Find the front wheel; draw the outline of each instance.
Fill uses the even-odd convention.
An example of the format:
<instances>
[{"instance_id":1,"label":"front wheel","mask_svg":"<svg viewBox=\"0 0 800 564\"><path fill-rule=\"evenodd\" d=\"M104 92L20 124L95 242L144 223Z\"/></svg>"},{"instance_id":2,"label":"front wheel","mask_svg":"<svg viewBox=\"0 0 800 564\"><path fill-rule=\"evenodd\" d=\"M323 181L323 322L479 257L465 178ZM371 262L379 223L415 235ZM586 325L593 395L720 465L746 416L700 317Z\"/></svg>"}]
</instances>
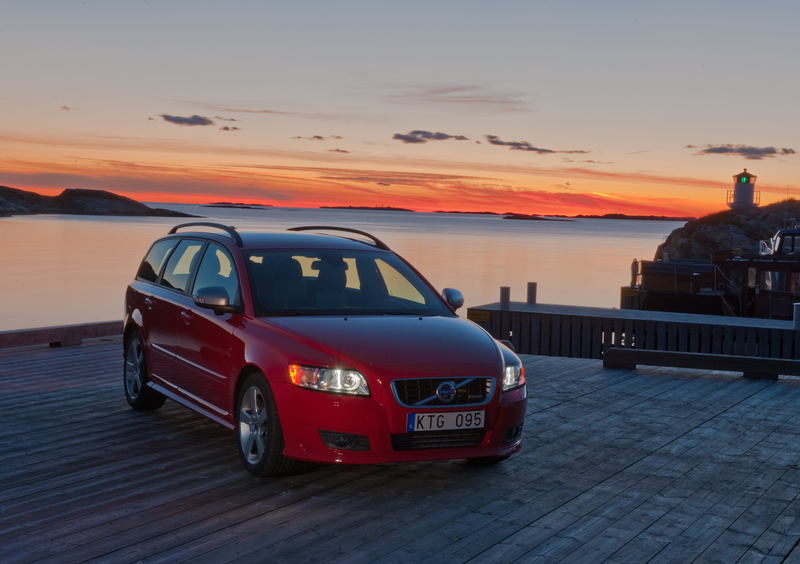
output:
<instances>
[{"instance_id":1,"label":"front wheel","mask_svg":"<svg viewBox=\"0 0 800 564\"><path fill-rule=\"evenodd\" d=\"M257 476L278 476L289 472L294 467L294 460L283 457L284 440L275 402L269 383L262 373L254 373L247 378L239 393L236 412L237 447L243 464L248 471Z\"/></svg>"},{"instance_id":2,"label":"front wheel","mask_svg":"<svg viewBox=\"0 0 800 564\"><path fill-rule=\"evenodd\" d=\"M124 388L127 401L136 410L145 411L158 409L164 404L166 397L147 386L149 378L145 355L143 339L139 332L135 331L129 339L125 357L124 372Z\"/></svg>"}]
</instances>

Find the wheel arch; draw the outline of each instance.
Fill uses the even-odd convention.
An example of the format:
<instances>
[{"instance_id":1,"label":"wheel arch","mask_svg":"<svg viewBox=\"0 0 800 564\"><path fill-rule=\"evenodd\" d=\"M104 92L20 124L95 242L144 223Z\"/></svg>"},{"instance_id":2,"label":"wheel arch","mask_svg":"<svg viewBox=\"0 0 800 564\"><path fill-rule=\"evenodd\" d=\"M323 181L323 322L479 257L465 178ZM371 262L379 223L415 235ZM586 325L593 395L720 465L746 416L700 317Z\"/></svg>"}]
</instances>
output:
<instances>
[{"instance_id":1,"label":"wheel arch","mask_svg":"<svg viewBox=\"0 0 800 564\"><path fill-rule=\"evenodd\" d=\"M241 368L235 380L232 398L233 405L231 413L235 412L237 402L242 386L249 376L255 373L265 373L258 366L251 364L247 364Z\"/></svg>"},{"instance_id":2,"label":"wheel arch","mask_svg":"<svg viewBox=\"0 0 800 564\"><path fill-rule=\"evenodd\" d=\"M123 355L127 348L131 335L136 331L139 331L141 335L141 331L137 324L131 320L127 324L124 329L123 336Z\"/></svg>"}]
</instances>

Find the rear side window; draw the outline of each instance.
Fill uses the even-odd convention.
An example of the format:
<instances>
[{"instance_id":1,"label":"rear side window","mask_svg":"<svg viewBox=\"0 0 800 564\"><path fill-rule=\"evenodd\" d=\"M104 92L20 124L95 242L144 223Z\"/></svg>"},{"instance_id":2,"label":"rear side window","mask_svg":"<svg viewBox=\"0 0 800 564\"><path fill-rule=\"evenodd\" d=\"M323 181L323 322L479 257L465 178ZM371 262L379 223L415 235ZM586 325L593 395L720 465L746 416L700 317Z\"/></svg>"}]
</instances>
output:
<instances>
[{"instance_id":1,"label":"rear side window","mask_svg":"<svg viewBox=\"0 0 800 564\"><path fill-rule=\"evenodd\" d=\"M157 242L153 245L145 258L141 264L137 274L137 277L146 281L155 282L166 258L170 251L175 245L177 241L174 239Z\"/></svg>"},{"instance_id":2,"label":"rear side window","mask_svg":"<svg viewBox=\"0 0 800 564\"><path fill-rule=\"evenodd\" d=\"M182 240L170 257L163 274L161 284L170 288L185 292L187 287L191 271L199 256L199 251L202 249L203 243L196 240Z\"/></svg>"}]
</instances>

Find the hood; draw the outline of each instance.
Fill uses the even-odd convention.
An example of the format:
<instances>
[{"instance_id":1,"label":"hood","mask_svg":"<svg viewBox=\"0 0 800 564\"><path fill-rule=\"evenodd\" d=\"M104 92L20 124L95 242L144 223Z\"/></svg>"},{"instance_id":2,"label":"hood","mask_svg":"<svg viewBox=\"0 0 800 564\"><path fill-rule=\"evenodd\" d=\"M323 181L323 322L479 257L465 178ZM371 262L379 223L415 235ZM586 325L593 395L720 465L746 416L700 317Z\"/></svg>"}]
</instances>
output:
<instances>
[{"instance_id":1,"label":"hood","mask_svg":"<svg viewBox=\"0 0 800 564\"><path fill-rule=\"evenodd\" d=\"M269 318L270 322L313 340L354 361L372 366L407 366L418 365L437 366L463 364L492 364L498 362L498 349L493 339L482 329L470 321L455 317L377 316L355 316L351 317L287 317Z\"/></svg>"}]
</instances>

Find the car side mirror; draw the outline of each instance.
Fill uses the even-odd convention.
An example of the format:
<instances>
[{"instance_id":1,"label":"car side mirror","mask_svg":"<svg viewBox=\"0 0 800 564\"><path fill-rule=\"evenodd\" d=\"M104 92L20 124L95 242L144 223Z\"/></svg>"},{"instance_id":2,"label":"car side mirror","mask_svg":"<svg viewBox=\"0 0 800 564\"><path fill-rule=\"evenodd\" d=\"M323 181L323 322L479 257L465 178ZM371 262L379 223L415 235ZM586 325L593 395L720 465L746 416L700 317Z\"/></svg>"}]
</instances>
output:
<instances>
[{"instance_id":1,"label":"car side mirror","mask_svg":"<svg viewBox=\"0 0 800 564\"><path fill-rule=\"evenodd\" d=\"M221 315L225 313L240 313L241 309L237 306L230 305L228 292L224 287L215 286L198 289L194 296L194 302L197 306L208 309L213 309L216 315Z\"/></svg>"},{"instance_id":2,"label":"car side mirror","mask_svg":"<svg viewBox=\"0 0 800 564\"><path fill-rule=\"evenodd\" d=\"M445 288L442 293L443 298L453 310L457 310L464 305L464 297L460 291L452 288Z\"/></svg>"}]
</instances>

